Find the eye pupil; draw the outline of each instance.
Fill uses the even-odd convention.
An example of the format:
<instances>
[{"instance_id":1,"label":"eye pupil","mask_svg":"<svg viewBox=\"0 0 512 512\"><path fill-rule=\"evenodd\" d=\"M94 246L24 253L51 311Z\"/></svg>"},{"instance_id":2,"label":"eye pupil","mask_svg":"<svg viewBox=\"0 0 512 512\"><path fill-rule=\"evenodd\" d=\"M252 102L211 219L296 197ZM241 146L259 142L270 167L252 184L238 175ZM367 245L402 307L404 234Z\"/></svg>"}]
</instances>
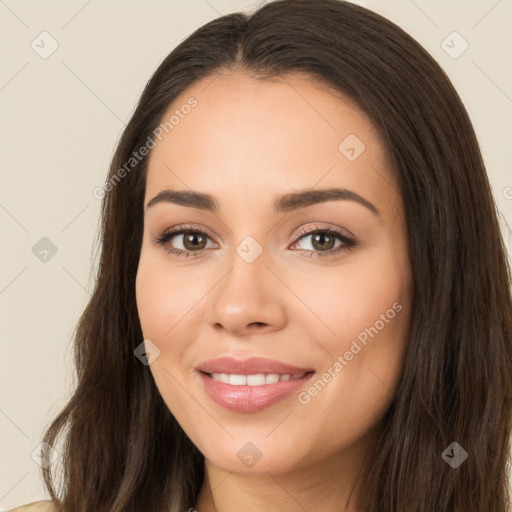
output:
<instances>
[{"instance_id":1,"label":"eye pupil","mask_svg":"<svg viewBox=\"0 0 512 512\"><path fill-rule=\"evenodd\" d=\"M336 240L332 236L328 234L318 233L314 235L313 234L313 238L312 243L315 248L326 249L330 249L334 246L331 247L332 243ZM321 242L320 243L319 239L325 241ZM327 239L327 241L324 240ZM318 243L318 247L317 246Z\"/></svg>"},{"instance_id":2,"label":"eye pupil","mask_svg":"<svg viewBox=\"0 0 512 512\"><path fill-rule=\"evenodd\" d=\"M184 234L184 245L187 250L191 250L198 249L197 240L198 239L203 239L203 243L204 242L204 238L201 234L193 232L189 232ZM187 243L191 243L191 247L187 247ZM200 250L204 247L199 247Z\"/></svg>"}]
</instances>

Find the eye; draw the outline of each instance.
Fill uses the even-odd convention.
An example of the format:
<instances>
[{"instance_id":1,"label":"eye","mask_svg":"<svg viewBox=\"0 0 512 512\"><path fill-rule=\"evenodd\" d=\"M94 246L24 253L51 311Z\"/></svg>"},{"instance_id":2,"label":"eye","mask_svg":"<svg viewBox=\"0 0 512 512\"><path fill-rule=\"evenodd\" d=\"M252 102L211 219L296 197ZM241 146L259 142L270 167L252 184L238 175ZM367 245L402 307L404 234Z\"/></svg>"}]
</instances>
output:
<instances>
[{"instance_id":1,"label":"eye","mask_svg":"<svg viewBox=\"0 0 512 512\"><path fill-rule=\"evenodd\" d=\"M297 246L302 241L310 238L310 242L303 245L307 246L300 249L310 253L306 256L317 258L333 255L341 251L347 251L356 246L356 241L341 232L328 226L320 226L316 225L313 229L305 229L298 233L299 238L291 247ZM336 241L341 242L336 246Z\"/></svg>"},{"instance_id":2,"label":"eye","mask_svg":"<svg viewBox=\"0 0 512 512\"><path fill-rule=\"evenodd\" d=\"M176 227L166 231L161 237L157 237L152 240L157 244L163 246L165 250L169 253L184 257L193 256L197 256L203 253L206 249L206 243L209 238L207 234L200 230L192 228L191 226L176 226ZM172 246L169 242L176 237L180 241L174 242ZM179 248L173 247L177 243L178 247ZM214 243L214 247L218 247L218 245Z\"/></svg>"},{"instance_id":3,"label":"eye","mask_svg":"<svg viewBox=\"0 0 512 512\"><path fill-rule=\"evenodd\" d=\"M297 236L300 237L289 247L294 249L300 243L310 237L309 247L298 248L305 252L308 257L313 257L318 258L349 250L356 246L356 241L339 231L328 226L320 226L316 225L313 229L302 229ZM159 237L153 239L154 243L163 246L168 253L184 257L195 257L204 253L208 249L207 244L210 237L202 231L193 227L180 225L166 231ZM213 248L217 248L218 244L212 242ZM179 241L177 242L169 243L175 238ZM340 242L336 247L336 241ZM179 247L174 247L176 243Z\"/></svg>"}]
</instances>

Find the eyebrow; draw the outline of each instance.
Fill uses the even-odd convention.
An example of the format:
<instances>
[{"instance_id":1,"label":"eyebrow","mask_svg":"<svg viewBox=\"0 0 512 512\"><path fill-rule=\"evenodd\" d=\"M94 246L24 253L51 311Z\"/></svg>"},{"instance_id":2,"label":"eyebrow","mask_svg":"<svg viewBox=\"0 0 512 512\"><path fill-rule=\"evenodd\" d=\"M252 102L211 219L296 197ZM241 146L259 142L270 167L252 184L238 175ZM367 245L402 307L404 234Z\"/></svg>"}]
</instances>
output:
<instances>
[{"instance_id":1,"label":"eyebrow","mask_svg":"<svg viewBox=\"0 0 512 512\"><path fill-rule=\"evenodd\" d=\"M381 215L380 210L369 201L353 191L343 188L327 188L329 189L311 190L306 190L290 193L277 197L273 203L273 212L277 214L292 211L328 201L339 200L348 200L357 202L364 206L377 216ZM191 207L215 213L219 212L219 204L213 196L205 193L187 190L175 190L165 189L152 198L146 205L146 209L151 208L160 203L171 203L188 207Z\"/></svg>"}]
</instances>

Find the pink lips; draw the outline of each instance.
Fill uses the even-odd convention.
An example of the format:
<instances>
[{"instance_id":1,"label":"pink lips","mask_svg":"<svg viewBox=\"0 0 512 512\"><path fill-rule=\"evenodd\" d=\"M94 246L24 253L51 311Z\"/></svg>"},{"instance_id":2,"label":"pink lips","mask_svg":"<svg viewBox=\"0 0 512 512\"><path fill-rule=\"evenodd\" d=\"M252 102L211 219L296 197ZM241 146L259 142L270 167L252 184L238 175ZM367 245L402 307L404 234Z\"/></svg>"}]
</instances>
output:
<instances>
[{"instance_id":1,"label":"pink lips","mask_svg":"<svg viewBox=\"0 0 512 512\"><path fill-rule=\"evenodd\" d=\"M301 388L306 382L310 380L314 372L312 368L302 368L275 360L255 357L241 361L230 357L222 357L206 361L197 366L197 370L207 395L216 403L232 411L248 413L259 411L275 403ZM266 374L272 373L297 375L305 373L301 378L256 386L227 384L214 379L208 374L212 373L223 373L241 375Z\"/></svg>"},{"instance_id":2,"label":"pink lips","mask_svg":"<svg viewBox=\"0 0 512 512\"><path fill-rule=\"evenodd\" d=\"M311 368L301 368L275 360L258 357L254 357L243 360L239 360L229 357L219 357L221 358L212 359L200 364L197 369L206 373L215 373L244 374L272 373L287 374L298 374L314 370Z\"/></svg>"}]
</instances>

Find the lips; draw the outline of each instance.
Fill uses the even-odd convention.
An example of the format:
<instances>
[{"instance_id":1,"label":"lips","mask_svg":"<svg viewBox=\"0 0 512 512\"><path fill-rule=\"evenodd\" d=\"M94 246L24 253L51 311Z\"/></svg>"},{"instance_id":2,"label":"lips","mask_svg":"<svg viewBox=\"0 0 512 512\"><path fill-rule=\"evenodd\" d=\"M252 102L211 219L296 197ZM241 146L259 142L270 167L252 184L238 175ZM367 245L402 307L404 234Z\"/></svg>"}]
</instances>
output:
<instances>
[{"instance_id":1,"label":"lips","mask_svg":"<svg viewBox=\"0 0 512 512\"><path fill-rule=\"evenodd\" d=\"M254 413L280 401L302 388L313 376L315 372L310 368L303 368L276 360L254 357L242 361L229 357L223 357L206 361L196 368L201 386L207 396L217 404L231 411L241 413Z\"/></svg>"},{"instance_id":2,"label":"lips","mask_svg":"<svg viewBox=\"0 0 512 512\"><path fill-rule=\"evenodd\" d=\"M238 375L271 374L290 374L291 376L306 373L314 370L313 368L299 367L276 360L258 357L254 357L243 360L239 360L229 357L222 357L214 359L208 360L198 365L196 369L208 374L219 373Z\"/></svg>"}]
</instances>

